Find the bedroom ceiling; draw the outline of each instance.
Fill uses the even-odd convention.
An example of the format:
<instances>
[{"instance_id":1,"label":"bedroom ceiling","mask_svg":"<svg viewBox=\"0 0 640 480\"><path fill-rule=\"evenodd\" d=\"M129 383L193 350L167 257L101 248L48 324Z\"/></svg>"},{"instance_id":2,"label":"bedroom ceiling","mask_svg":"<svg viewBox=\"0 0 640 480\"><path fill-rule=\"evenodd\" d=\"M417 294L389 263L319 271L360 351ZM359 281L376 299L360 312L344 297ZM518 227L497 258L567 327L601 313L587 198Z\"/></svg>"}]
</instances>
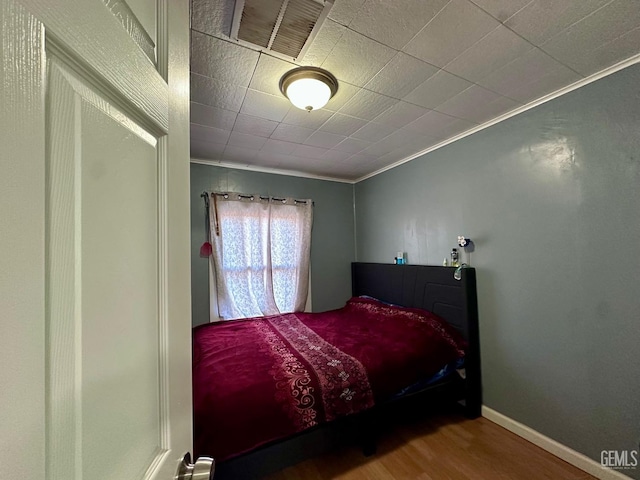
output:
<instances>
[{"instance_id":1,"label":"bedroom ceiling","mask_svg":"<svg viewBox=\"0 0 640 480\"><path fill-rule=\"evenodd\" d=\"M640 53L640 3L633 0L337 0L305 56L297 64L241 46L229 37L235 2L231 0L192 0L191 36L191 159L261 169L274 169L353 181L410 157ZM277 84L284 72L301 65L319 66L331 72L339 81L338 93L323 109L309 113L293 107L280 92Z\"/></svg>"}]
</instances>

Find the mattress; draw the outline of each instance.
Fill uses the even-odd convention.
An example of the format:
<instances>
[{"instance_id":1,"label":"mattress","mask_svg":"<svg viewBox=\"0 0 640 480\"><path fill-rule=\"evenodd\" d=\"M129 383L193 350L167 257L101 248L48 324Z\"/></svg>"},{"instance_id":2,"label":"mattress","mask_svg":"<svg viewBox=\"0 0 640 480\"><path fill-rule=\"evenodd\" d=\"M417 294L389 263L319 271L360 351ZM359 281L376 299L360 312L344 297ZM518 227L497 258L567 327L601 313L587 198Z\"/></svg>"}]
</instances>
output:
<instances>
[{"instance_id":1,"label":"mattress","mask_svg":"<svg viewBox=\"0 0 640 480\"><path fill-rule=\"evenodd\" d=\"M427 311L389 305L370 298L351 298L343 308L321 313L294 313L208 324L193 329L194 455L210 455L218 461L229 459L258 447L341 417L357 413L394 397L405 388L429 380L446 366L463 360L466 343L459 333L442 319Z\"/></svg>"}]
</instances>

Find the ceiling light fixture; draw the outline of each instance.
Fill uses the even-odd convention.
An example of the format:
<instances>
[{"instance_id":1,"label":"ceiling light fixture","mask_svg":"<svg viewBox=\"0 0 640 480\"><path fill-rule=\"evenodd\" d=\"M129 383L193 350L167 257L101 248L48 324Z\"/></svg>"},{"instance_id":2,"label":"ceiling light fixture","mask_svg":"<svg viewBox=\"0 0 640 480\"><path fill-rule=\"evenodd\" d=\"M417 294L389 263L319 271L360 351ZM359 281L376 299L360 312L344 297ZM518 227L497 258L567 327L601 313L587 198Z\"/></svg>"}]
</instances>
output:
<instances>
[{"instance_id":1,"label":"ceiling light fixture","mask_svg":"<svg viewBox=\"0 0 640 480\"><path fill-rule=\"evenodd\" d=\"M310 111L319 109L326 105L329 100L334 96L338 88L338 83L336 78L332 74L325 70L315 67L299 67L284 74L280 80L280 90L291 102L295 107L305 110Z\"/></svg>"}]
</instances>

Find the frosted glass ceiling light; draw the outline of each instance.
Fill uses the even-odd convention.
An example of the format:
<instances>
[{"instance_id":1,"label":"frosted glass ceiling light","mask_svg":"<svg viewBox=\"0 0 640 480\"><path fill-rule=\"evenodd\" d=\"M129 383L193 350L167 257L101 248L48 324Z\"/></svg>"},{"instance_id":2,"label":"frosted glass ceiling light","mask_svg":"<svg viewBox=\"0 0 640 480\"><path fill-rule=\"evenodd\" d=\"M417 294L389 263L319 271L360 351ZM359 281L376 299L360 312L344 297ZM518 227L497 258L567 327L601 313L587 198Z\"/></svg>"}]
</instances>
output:
<instances>
[{"instance_id":1,"label":"frosted glass ceiling light","mask_svg":"<svg viewBox=\"0 0 640 480\"><path fill-rule=\"evenodd\" d=\"M334 96L338 88L338 83L335 77L330 73L317 67L300 67L286 73L280 80L280 90L291 102L295 107L305 110L310 111L319 109L326 105L329 100Z\"/></svg>"}]
</instances>

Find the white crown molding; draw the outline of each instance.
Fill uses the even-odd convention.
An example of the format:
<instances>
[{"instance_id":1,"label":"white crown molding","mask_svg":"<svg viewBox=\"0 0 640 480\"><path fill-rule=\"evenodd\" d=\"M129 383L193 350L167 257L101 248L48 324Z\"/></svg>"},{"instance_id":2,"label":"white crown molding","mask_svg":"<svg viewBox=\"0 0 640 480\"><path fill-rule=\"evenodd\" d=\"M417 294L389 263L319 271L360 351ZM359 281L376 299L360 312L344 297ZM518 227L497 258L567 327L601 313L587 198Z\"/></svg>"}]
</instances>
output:
<instances>
[{"instance_id":1,"label":"white crown molding","mask_svg":"<svg viewBox=\"0 0 640 480\"><path fill-rule=\"evenodd\" d=\"M299 177L341 183L354 184L356 181L345 179L316 175L293 170L277 169L273 168L224 162L213 160L200 159L191 157L190 161L191 163L208 165L218 167L251 171L281 175Z\"/></svg>"},{"instance_id":2,"label":"white crown molding","mask_svg":"<svg viewBox=\"0 0 640 480\"><path fill-rule=\"evenodd\" d=\"M599 463L588 457L540 433L535 430L508 417L486 406L482 406L482 416L543 449L557 457L592 475L597 478L603 480L633 480L619 471L603 467Z\"/></svg>"},{"instance_id":3,"label":"white crown molding","mask_svg":"<svg viewBox=\"0 0 640 480\"><path fill-rule=\"evenodd\" d=\"M640 62L640 53L627 59L551 93L518 108L493 119L435 145L359 178L352 183L357 183L377 175L408 162L416 158L441 148L447 145L494 125L542 104L566 94L619 71L630 66Z\"/></svg>"}]
</instances>

